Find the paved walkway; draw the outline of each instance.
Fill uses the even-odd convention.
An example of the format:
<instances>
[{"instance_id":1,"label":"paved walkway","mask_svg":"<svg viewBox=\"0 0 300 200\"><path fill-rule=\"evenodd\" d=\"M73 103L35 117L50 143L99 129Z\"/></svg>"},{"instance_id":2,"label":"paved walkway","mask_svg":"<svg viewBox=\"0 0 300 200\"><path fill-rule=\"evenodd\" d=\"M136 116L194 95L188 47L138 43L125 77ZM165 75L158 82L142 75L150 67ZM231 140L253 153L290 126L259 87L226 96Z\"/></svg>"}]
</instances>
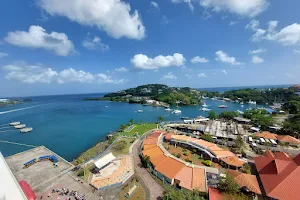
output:
<instances>
[{"instance_id":1,"label":"paved walkway","mask_svg":"<svg viewBox=\"0 0 300 200\"><path fill-rule=\"evenodd\" d=\"M139 138L135 145L134 144L133 151L134 165L136 173L143 179L143 181L149 190L150 192L150 200L157 200L162 199L163 193L163 188L160 184L156 182L145 168L143 168L138 154L139 152L139 146L140 142Z\"/></svg>"}]
</instances>

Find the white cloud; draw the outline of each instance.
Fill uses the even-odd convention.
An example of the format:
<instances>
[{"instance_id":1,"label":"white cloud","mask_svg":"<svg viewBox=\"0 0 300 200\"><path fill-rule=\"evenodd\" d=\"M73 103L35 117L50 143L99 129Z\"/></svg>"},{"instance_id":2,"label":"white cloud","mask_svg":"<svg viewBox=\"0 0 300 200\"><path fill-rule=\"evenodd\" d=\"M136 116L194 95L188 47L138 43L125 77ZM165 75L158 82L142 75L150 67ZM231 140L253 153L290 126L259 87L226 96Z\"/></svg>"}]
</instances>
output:
<instances>
[{"instance_id":1,"label":"white cloud","mask_svg":"<svg viewBox=\"0 0 300 200\"><path fill-rule=\"evenodd\" d=\"M117 72L127 72L128 70L128 69L124 67L121 67L114 70Z\"/></svg>"},{"instance_id":2,"label":"white cloud","mask_svg":"<svg viewBox=\"0 0 300 200\"><path fill-rule=\"evenodd\" d=\"M193 63L208 63L209 61L207 58L203 57L195 56L197 57L192 58L191 61Z\"/></svg>"},{"instance_id":3,"label":"white cloud","mask_svg":"<svg viewBox=\"0 0 300 200\"><path fill-rule=\"evenodd\" d=\"M80 70L79 71L72 69L74 68L68 68L70 69L61 70L63 71L59 72L59 77L58 75L57 82L60 83L73 82L86 83L90 83L94 81L95 79L94 75L91 74L91 73Z\"/></svg>"},{"instance_id":4,"label":"white cloud","mask_svg":"<svg viewBox=\"0 0 300 200\"><path fill-rule=\"evenodd\" d=\"M114 38L118 38L125 37L132 39L141 39L145 37L145 28L140 18L139 14L137 10L131 12L130 4L120 0L54 0L37 0L39 6L48 13L53 16L65 16L71 20L83 25L91 26L96 27L100 29L105 31L106 33Z\"/></svg>"},{"instance_id":5,"label":"white cloud","mask_svg":"<svg viewBox=\"0 0 300 200\"><path fill-rule=\"evenodd\" d=\"M255 55L252 57L252 63L257 64L263 63L264 61L265 60L260 57Z\"/></svg>"},{"instance_id":6,"label":"white cloud","mask_svg":"<svg viewBox=\"0 0 300 200\"><path fill-rule=\"evenodd\" d=\"M160 9L159 4L157 2L153 1L151 1L150 4L151 6L158 10Z\"/></svg>"},{"instance_id":7,"label":"white cloud","mask_svg":"<svg viewBox=\"0 0 300 200\"><path fill-rule=\"evenodd\" d=\"M229 73L225 70L222 70L221 72L226 75Z\"/></svg>"},{"instance_id":8,"label":"white cloud","mask_svg":"<svg viewBox=\"0 0 300 200\"><path fill-rule=\"evenodd\" d=\"M233 25L237 24L237 21L230 21L229 26L233 26Z\"/></svg>"},{"instance_id":9,"label":"white cloud","mask_svg":"<svg viewBox=\"0 0 300 200\"><path fill-rule=\"evenodd\" d=\"M206 78L207 77L206 73L200 73L199 72L198 77L202 78Z\"/></svg>"},{"instance_id":10,"label":"white cloud","mask_svg":"<svg viewBox=\"0 0 300 200\"><path fill-rule=\"evenodd\" d=\"M296 54L300 54L300 50L295 49L292 51Z\"/></svg>"},{"instance_id":11,"label":"white cloud","mask_svg":"<svg viewBox=\"0 0 300 200\"><path fill-rule=\"evenodd\" d=\"M107 83L120 84L125 82L128 81L124 79L120 79L118 80L112 79L112 77L102 73L98 74L97 73L96 78L98 83Z\"/></svg>"},{"instance_id":12,"label":"white cloud","mask_svg":"<svg viewBox=\"0 0 300 200\"><path fill-rule=\"evenodd\" d=\"M109 50L109 46L103 43L102 42L100 37L96 36L93 38L91 38L87 37L82 43L82 44L86 49L91 50L95 50L99 49L103 51L107 51Z\"/></svg>"},{"instance_id":13,"label":"white cloud","mask_svg":"<svg viewBox=\"0 0 300 200\"><path fill-rule=\"evenodd\" d=\"M173 53L175 54L166 56L160 55L154 58L150 58L147 56L142 54L138 54L134 56L131 60L131 62L134 66L136 69L147 70L155 70L160 68L173 67L171 66L178 67L183 66L186 60L182 54L178 53Z\"/></svg>"},{"instance_id":14,"label":"white cloud","mask_svg":"<svg viewBox=\"0 0 300 200\"><path fill-rule=\"evenodd\" d=\"M6 42L16 46L31 48L36 48L36 49L40 48L53 52L58 55L61 56L66 56L74 52L74 47L73 42L69 40L67 35L65 33L61 33L55 32L47 33L45 29L43 27L39 26L30 26L29 30L28 32L24 31L20 31L10 32L8 34L4 39Z\"/></svg>"},{"instance_id":15,"label":"white cloud","mask_svg":"<svg viewBox=\"0 0 300 200\"><path fill-rule=\"evenodd\" d=\"M249 22L250 23L246 25L245 28L248 29L252 29L254 31L258 29L260 25L260 22L257 20L253 19Z\"/></svg>"},{"instance_id":16,"label":"white cloud","mask_svg":"<svg viewBox=\"0 0 300 200\"><path fill-rule=\"evenodd\" d=\"M7 57L9 56L7 53L1 52L0 53L0 58Z\"/></svg>"},{"instance_id":17,"label":"white cloud","mask_svg":"<svg viewBox=\"0 0 300 200\"><path fill-rule=\"evenodd\" d=\"M235 57L231 57L226 53L222 51L218 51L215 53L216 55L215 61L216 60L220 62L227 63L233 65L240 65L243 63L237 62Z\"/></svg>"},{"instance_id":18,"label":"white cloud","mask_svg":"<svg viewBox=\"0 0 300 200\"><path fill-rule=\"evenodd\" d=\"M194 8L194 7L192 3L192 0L171 0L172 3L187 3L189 7L193 12Z\"/></svg>"},{"instance_id":19,"label":"white cloud","mask_svg":"<svg viewBox=\"0 0 300 200\"><path fill-rule=\"evenodd\" d=\"M265 29L259 28L259 22L256 20L254 21L258 22L256 26L253 29L251 26L252 20L249 25L245 26L247 27L251 27L251 29L255 32L252 36L252 40L255 41L259 41L264 40L273 41L285 46L291 45L295 45L300 43L300 24L296 23L287 26L278 31L276 29L278 25L278 21L270 21L269 20L267 29Z\"/></svg>"},{"instance_id":20,"label":"white cloud","mask_svg":"<svg viewBox=\"0 0 300 200\"><path fill-rule=\"evenodd\" d=\"M170 23L171 22L173 21L167 18L167 16L163 15L162 15L161 22L162 24L166 24L165 25Z\"/></svg>"},{"instance_id":21,"label":"white cloud","mask_svg":"<svg viewBox=\"0 0 300 200\"><path fill-rule=\"evenodd\" d=\"M250 54L258 54L263 53L267 51L268 50L260 48L258 49L257 49L249 51Z\"/></svg>"},{"instance_id":22,"label":"white cloud","mask_svg":"<svg viewBox=\"0 0 300 200\"><path fill-rule=\"evenodd\" d=\"M175 80L178 78L176 76L171 73L173 72L169 72L169 73L165 75L160 79L165 80Z\"/></svg>"},{"instance_id":23,"label":"white cloud","mask_svg":"<svg viewBox=\"0 0 300 200\"><path fill-rule=\"evenodd\" d=\"M78 71L72 68L62 70L62 71L58 72L52 69L37 65L27 65L23 63L18 63L14 64L8 65L2 67L6 74L5 77L6 79L16 81L23 83L31 84L38 83L56 83L61 84L73 82L76 83L112 83L116 84L123 83L126 81L123 79L113 79L112 77L102 73L98 74L94 74L80 70Z\"/></svg>"},{"instance_id":24,"label":"white cloud","mask_svg":"<svg viewBox=\"0 0 300 200\"><path fill-rule=\"evenodd\" d=\"M269 4L267 0L199 0L201 6L205 7L206 8L211 8L213 11L218 12L224 11L239 15L239 16L248 17L254 17L264 11L268 8Z\"/></svg>"}]
</instances>

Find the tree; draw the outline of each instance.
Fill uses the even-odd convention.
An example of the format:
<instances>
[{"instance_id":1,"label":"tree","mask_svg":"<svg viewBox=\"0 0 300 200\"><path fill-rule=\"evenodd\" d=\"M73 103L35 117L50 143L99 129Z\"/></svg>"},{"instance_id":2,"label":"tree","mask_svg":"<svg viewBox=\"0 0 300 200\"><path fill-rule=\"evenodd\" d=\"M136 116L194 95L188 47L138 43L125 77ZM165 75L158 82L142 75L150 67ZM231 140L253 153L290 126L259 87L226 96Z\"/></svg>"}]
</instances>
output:
<instances>
[{"instance_id":1,"label":"tree","mask_svg":"<svg viewBox=\"0 0 300 200\"><path fill-rule=\"evenodd\" d=\"M129 120L129 124L132 125L134 124L134 120L132 118Z\"/></svg>"},{"instance_id":2,"label":"tree","mask_svg":"<svg viewBox=\"0 0 300 200\"><path fill-rule=\"evenodd\" d=\"M122 124L121 123L120 129L122 132L126 129L126 125Z\"/></svg>"},{"instance_id":3,"label":"tree","mask_svg":"<svg viewBox=\"0 0 300 200\"><path fill-rule=\"evenodd\" d=\"M164 118L161 116L158 117L158 122L160 123L164 121Z\"/></svg>"},{"instance_id":4,"label":"tree","mask_svg":"<svg viewBox=\"0 0 300 200\"><path fill-rule=\"evenodd\" d=\"M300 113L300 101L297 101L293 100L291 101L290 101L286 103L283 105L283 109L287 111L291 114L296 114Z\"/></svg>"},{"instance_id":5,"label":"tree","mask_svg":"<svg viewBox=\"0 0 300 200\"><path fill-rule=\"evenodd\" d=\"M196 190L192 191L184 190L176 190L170 187L167 187L163 194L164 194L163 198L161 199L166 200L204 200L206 199L202 193Z\"/></svg>"},{"instance_id":6,"label":"tree","mask_svg":"<svg viewBox=\"0 0 300 200\"><path fill-rule=\"evenodd\" d=\"M144 168L148 168L150 165L150 157L148 156L142 156L141 161Z\"/></svg>"},{"instance_id":7,"label":"tree","mask_svg":"<svg viewBox=\"0 0 300 200\"><path fill-rule=\"evenodd\" d=\"M212 110L208 112L208 117L211 121L212 120L218 119L219 116L218 115L214 110Z\"/></svg>"},{"instance_id":8,"label":"tree","mask_svg":"<svg viewBox=\"0 0 300 200\"><path fill-rule=\"evenodd\" d=\"M283 131L286 133L288 133L293 136L297 138L299 138L300 130L300 114L298 114L286 120L283 124Z\"/></svg>"},{"instance_id":9,"label":"tree","mask_svg":"<svg viewBox=\"0 0 300 200\"><path fill-rule=\"evenodd\" d=\"M222 190L222 191L227 193L232 194L239 192L240 187L239 186L234 180L232 176L228 173L226 173L226 178L224 178L220 177L218 188L218 189Z\"/></svg>"},{"instance_id":10,"label":"tree","mask_svg":"<svg viewBox=\"0 0 300 200\"><path fill-rule=\"evenodd\" d=\"M202 164L203 164L210 167L212 166L212 161L208 160L204 160L203 162L202 160Z\"/></svg>"},{"instance_id":11,"label":"tree","mask_svg":"<svg viewBox=\"0 0 300 200\"><path fill-rule=\"evenodd\" d=\"M234 111L225 111L221 113L219 117L225 119L229 120L234 119L234 118L239 116L239 113Z\"/></svg>"},{"instance_id":12,"label":"tree","mask_svg":"<svg viewBox=\"0 0 300 200\"><path fill-rule=\"evenodd\" d=\"M236 140L235 141L236 147L240 149L240 148L244 146L244 142L241 136L239 135L238 135Z\"/></svg>"},{"instance_id":13,"label":"tree","mask_svg":"<svg viewBox=\"0 0 300 200\"><path fill-rule=\"evenodd\" d=\"M202 134L204 135L201 136L201 140L202 139L209 142L213 142L213 139L211 135Z\"/></svg>"}]
</instances>

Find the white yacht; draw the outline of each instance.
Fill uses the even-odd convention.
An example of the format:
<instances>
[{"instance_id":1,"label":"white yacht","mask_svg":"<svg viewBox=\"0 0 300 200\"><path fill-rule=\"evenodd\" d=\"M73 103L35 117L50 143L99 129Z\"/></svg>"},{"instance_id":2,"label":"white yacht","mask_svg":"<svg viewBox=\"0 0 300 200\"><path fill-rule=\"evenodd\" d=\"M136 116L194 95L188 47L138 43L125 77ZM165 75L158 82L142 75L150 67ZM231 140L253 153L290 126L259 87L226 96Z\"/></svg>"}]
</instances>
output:
<instances>
[{"instance_id":1,"label":"white yacht","mask_svg":"<svg viewBox=\"0 0 300 200\"><path fill-rule=\"evenodd\" d=\"M181 110L175 110L171 113L176 114L180 114L181 112Z\"/></svg>"},{"instance_id":2,"label":"white yacht","mask_svg":"<svg viewBox=\"0 0 300 200\"><path fill-rule=\"evenodd\" d=\"M168 108L166 108L165 111L172 111L172 109Z\"/></svg>"},{"instance_id":3,"label":"white yacht","mask_svg":"<svg viewBox=\"0 0 300 200\"><path fill-rule=\"evenodd\" d=\"M206 112L207 112L211 110L212 109L205 108L203 108L199 110Z\"/></svg>"},{"instance_id":4,"label":"white yacht","mask_svg":"<svg viewBox=\"0 0 300 200\"><path fill-rule=\"evenodd\" d=\"M142 113L143 111L144 110L139 110L141 109L137 110L138 113Z\"/></svg>"},{"instance_id":5,"label":"white yacht","mask_svg":"<svg viewBox=\"0 0 300 200\"><path fill-rule=\"evenodd\" d=\"M252 101L250 99L248 103L251 104L256 105L256 101Z\"/></svg>"},{"instance_id":6,"label":"white yacht","mask_svg":"<svg viewBox=\"0 0 300 200\"><path fill-rule=\"evenodd\" d=\"M208 107L208 105L204 102L202 105L202 107Z\"/></svg>"}]
</instances>

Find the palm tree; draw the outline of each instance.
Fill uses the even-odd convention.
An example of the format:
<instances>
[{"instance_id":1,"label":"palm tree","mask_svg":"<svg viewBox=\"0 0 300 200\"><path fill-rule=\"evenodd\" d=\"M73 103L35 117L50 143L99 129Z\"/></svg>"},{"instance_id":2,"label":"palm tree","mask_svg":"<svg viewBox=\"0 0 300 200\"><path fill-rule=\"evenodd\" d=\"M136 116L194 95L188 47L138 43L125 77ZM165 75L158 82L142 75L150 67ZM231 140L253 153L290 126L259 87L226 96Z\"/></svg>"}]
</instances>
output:
<instances>
[{"instance_id":1,"label":"palm tree","mask_svg":"<svg viewBox=\"0 0 300 200\"><path fill-rule=\"evenodd\" d=\"M164 118L161 116L158 117L158 122L160 123L164 121Z\"/></svg>"},{"instance_id":2,"label":"palm tree","mask_svg":"<svg viewBox=\"0 0 300 200\"><path fill-rule=\"evenodd\" d=\"M131 118L129 121L129 123L131 126L134 122L135 121Z\"/></svg>"}]
</instances>

